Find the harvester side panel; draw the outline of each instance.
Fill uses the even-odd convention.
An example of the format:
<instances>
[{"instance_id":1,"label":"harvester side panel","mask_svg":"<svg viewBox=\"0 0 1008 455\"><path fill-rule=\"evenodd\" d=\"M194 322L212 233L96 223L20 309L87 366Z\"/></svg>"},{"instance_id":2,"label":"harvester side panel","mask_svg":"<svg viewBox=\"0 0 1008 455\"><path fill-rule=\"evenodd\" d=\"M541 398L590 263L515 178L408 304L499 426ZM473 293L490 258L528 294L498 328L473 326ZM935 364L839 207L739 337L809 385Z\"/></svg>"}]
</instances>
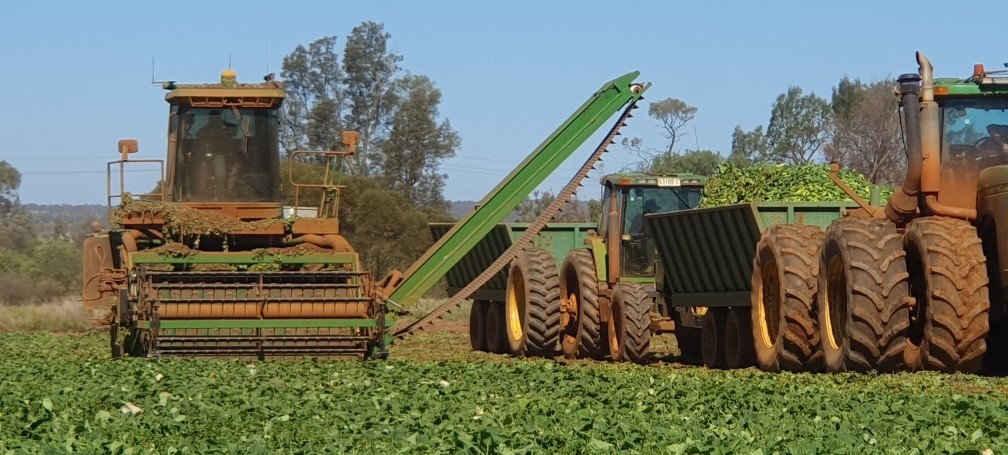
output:
<instances>
[{"instance_id":1,"label":"harvester side panel","mask_svg":"<svg viewBox=\"0 0 1008 455\"><path fill-rule=\"evenodd\" d=\"M633 83L639 72L632 72L606 83L489 193L479 204L477 208L463 218L404 273L403 279L390 297L392 301L407 305L416 300L439 280L504 218L615 113L624 106L640 98L648 86Z\"/></svg>"},{"instance_id":2,"label":"harvester side panel","mask_svg":"<svg viewBox=\"0 0 1008 455\"><path fill-rule=\"evenodd\" d=\"M763 231L772 225L790 223L814 225L824 228L841 215L845 209L854 208L854 202L830 201L826 202L758 202L672 212L649 214L645 216L645 227L654 238L658 256L664 272L662 292L671 306L683 307L702 306L748 306L753 260L757 244Z\"/></svg>"}]
</instances>

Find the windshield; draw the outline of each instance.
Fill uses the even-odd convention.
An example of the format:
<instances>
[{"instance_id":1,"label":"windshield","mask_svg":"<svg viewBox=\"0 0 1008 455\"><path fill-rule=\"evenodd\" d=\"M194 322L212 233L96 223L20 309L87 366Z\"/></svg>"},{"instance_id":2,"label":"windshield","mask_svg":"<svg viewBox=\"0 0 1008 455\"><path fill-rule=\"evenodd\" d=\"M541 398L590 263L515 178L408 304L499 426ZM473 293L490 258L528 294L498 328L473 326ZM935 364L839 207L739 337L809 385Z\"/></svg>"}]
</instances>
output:
<instances>
[{"instance_id":1,"label":"windshield","mask_svg":"<svg viewBox=\"0 0 1008 455\"><path fill-rule=\"evenodd\" d=\"M992 166L1008 163L1008 99L1000 98L950 98L941 100L943 129L942 134L942 161L941 172L943 188L953 188L957 190L939 192L939 201L944 204L959 207L971 207L975 205L976 189L976 180L980 170Z\"/></svg>"},{"instance_id":2,"label":"windshield","mask_svg":"<svg viewBox=\"0 0 1008 455\"><path fill-rule=\"evenodd\" d=\"M643 214L650 213L684 210L698 207L702 193L702 187L638 187L630 190L626 197L623 226L625 234L639 235L643 233Z\"/></svg>"},{"instance_id":3,"label":"windshield","mask_svg":"<svg viewBox=\"0 0 1008 455\"><path fill-rule=\"evenodd\" d=\"M228 108L200 108L181 108L178 113L176 169L174 176L173 200L187 202L231 201L238 202L274 202L279 200L279 152L278 135L279 123L277 109Z\"/></svg>"}]
</instances>

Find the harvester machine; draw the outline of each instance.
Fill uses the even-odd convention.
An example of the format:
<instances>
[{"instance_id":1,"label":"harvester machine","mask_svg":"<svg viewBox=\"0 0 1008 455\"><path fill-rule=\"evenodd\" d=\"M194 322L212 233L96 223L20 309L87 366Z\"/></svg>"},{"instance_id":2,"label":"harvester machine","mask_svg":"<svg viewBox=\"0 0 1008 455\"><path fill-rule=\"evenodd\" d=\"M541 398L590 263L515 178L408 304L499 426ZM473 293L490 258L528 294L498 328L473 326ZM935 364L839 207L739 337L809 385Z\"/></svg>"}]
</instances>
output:
<instances>
[{"instance_id":1,"label":"harvester machine","mask_svg":"<svg viewBox=\"0 0 1008 455\"><path fill-rule=\"evenodd\" d=\"M258 358L281 356L385 356L391 339L386 330L391 324L370 272L362 268L359 255L341 235L337 213L342 186L338 182L341 160L354 153L358 137L355 132L343 132L341 150L291 153L290 160L324 164L326 171L322 182L289 182L294 193L294 207L284 207L281 189L279 138L283 86L270 78L259 84L238 83L234 71L224 70L219 84L184 85L166 82L169 115L167 160L131 158L139 148L136 140L119 141L120 158L108 164L108 204L111 229L93 233L84 240L84 305L110 326L112 356L230 356ZM149 194L126 193L125 174L142 163L160 168L160 186ZM317 208L301 206L308 198L317 198Z\"/></svg>"}]
</instances>

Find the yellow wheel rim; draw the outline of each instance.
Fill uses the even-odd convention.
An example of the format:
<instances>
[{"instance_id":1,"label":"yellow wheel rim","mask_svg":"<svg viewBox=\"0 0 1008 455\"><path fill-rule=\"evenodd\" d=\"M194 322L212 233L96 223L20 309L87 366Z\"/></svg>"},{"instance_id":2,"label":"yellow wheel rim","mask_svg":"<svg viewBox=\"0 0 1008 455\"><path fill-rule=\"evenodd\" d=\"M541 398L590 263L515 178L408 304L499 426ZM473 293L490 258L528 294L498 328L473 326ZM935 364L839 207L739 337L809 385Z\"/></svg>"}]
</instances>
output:
<instances>
[{"instance_id":1,"label":"yellow wheel rim","mask_svg":"<svg viewBox=\"0 0 1008 455\"><path fill-rule=\"evenodd\" d=\"M841 348L836 332L843 334L846 327L846 312L847 308L846 295L847 280L844 271L844 264L840 256L833 256L830 260L826 271L827 275L826 285L821 310L824 317L826 339L831 349L837 352ZM836 291L842 291L844 294L833 295Z\"/></svg>"},{"instance_id":2,"label":"yellow wheel rim","mask_svg":"<svg viewBox=\"0 0 1008 455\"><path fill-rule=\"evenodd\" d=\"M775 314L768 314L766 306L766 301L770 299L774 305L779 304L780 292L777 282L777 275L778 271L776 262L769 262L761 265L761 281L758 283L759 289L755 290L757 315L760 329L760 340L765 348L772 348L775 344L779 327L775 326L779 323L779 311ZM769 326L773 323L775 327ZM770 319L774 319L771 323Z\"/></svg>"},{"instance_id":3,"label":"yellow wheel rim","mask_svg":"<svg viewBox=\"0 0 1008 455\"><path fill-rule=\"evenodd\" d=\"M507 297L507 314L509 330L509 334L513 340L518 341L522 339L523 335L522 320L525 310L525 299L524 280L522 275L518 274L509 278Z\"/></svg>"}]
</instances>

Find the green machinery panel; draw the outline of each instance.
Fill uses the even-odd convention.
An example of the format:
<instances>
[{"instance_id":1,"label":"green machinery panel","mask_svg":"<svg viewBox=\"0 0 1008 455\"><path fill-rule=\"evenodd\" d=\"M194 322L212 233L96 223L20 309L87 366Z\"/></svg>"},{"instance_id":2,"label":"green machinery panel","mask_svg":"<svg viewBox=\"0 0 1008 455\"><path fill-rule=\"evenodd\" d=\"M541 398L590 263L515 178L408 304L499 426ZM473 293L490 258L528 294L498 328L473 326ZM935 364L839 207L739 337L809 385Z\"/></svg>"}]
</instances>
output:
<instances>
[{"instance_id":1,"label":"green machinery panel","mask_svg":"<svg viewBox=\"0 0 1008 455\"><path fill-rule=\"evenodd\" d=\"M671 306L748 306L754 255L761 233L772 225L789 223L813 225L825 228L845 210L858 207L855 203L846 201L823 202L769 202L747 203L691 210L650 214L645 216L645 227L655 240L659 260L662 265L662 292Z\"/></svg>"},{"instance_id":2,"label":"green machinery panel","mask_svg":"<svg viewBox=\"0 0 1008 455\"><path fill-rule=\"evenodd\" d=\"M471 282L497 259L516 241L520 239L530 224L525 223L498 224L449 270L445 276L448 286L449 295L453 295ZM590 230L596 229L596 223L548 223L533 240L531 247L551 251L559 267L569 250L584 246L584 240L588 235ZM474 299L494 301L503 301L506 287L507 269L503 269L472 295ZM455 224L452 223L431 223L429 227L433 240L437 240L446 234Z\"/></svg>"}]
</instances>

